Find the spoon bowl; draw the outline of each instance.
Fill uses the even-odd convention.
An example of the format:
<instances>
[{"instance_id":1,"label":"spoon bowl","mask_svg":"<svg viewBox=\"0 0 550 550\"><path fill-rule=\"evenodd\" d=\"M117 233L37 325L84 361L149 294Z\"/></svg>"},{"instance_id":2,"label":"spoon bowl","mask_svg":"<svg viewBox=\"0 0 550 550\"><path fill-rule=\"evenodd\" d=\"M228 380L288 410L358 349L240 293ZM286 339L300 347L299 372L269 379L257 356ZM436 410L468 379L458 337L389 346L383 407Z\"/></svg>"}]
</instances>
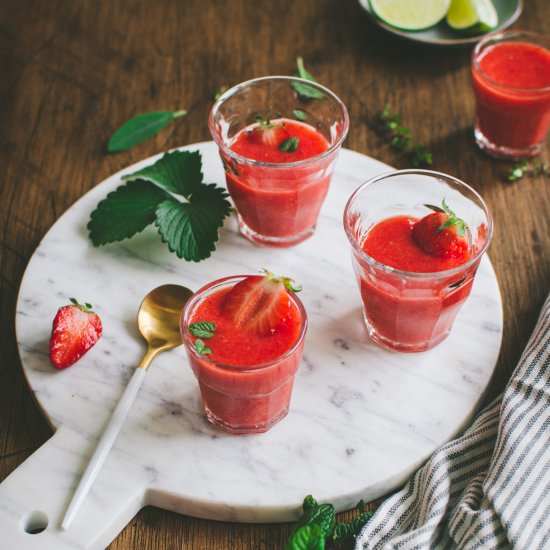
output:
<instances>
[{"instance_id":1,"label":"spoon bowl","mask_svg":"<svg viewBox=\"0 0 550 550\"><path fill-rule=\"evenodd\" d=\"M138 313L138 329L148 344L148 352L144 359L151 355L148 362L145 366L143 360L139 367L147 369L153 357L158 353L182 345L179 324L181 313L187 301L193 294L191 290L183 286L172 284L167 284L156 288L146 295L141 304Z\"/></svg>"}]
</instances>

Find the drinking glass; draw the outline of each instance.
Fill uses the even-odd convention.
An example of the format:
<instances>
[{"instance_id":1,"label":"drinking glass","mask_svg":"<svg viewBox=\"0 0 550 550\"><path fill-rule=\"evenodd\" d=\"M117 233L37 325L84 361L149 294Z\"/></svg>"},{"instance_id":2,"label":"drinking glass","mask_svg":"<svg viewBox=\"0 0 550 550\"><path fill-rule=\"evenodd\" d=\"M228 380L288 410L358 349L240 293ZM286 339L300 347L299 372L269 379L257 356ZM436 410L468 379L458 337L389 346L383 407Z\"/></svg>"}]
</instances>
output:
<instances>
[{"instance_id":1,"label":"drinking glass","mask_svg":"<svg viewBox=\"0 0 550 550\"><path fill-rule=\"evenodd\" d=\"M219 149L226 175L227 188L236 207L241 233L255 244L278 247L293 246L313 235L321 207L328 191L336 159L349 127L349 117L345 106L337 96L326 88L316 83L293 77L272 76L259 78L242 83L224 93L213 106L209 119L209 130ZM328 148L315 156L294 162L264 162L247 158L234 152L231 147L236 135L256 122L259 115L264 120L299 120L321 133L328 143ZM297 84L305 85L319 92L319 99L303 100L292 86Z\"/></svg>"},{"instance_id":2,"label":"drinking glass","mask_svg":"<svg viewBox=\"0 0 550 550\"><path fill-rule=\"evenodd\" d=\"M368 333L375 341L392 350L406 352L424 351L432 348L447 337L458 312L470 293L478 265L491 240L493 225L491 214L482 198L474 189L452 176L428 170L400 170L376 176L359 187L348 200L344 213L344 228L351 246L353 267L362 300L365 321ZM464 264L448 270L428 273L414 272L396 269L374 259L363 250L365 239L373 225L390 217L403 215L421 218L432 211L425 204L441 204L443 198L467 224L471 255Z\"/></svg>"}]
</instances>

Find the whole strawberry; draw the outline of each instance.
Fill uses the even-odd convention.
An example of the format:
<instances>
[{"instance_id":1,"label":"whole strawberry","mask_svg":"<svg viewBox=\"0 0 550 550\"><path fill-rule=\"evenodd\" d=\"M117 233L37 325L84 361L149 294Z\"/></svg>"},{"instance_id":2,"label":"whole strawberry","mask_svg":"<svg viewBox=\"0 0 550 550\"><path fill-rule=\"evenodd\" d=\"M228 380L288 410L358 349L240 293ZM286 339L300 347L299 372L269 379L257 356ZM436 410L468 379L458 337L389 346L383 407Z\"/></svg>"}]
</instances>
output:
<instances>
[{"instance_id":1,"label":"whole strawberry","mask_svg":"<svg viewBox=\"0 0 550 550\"><path fill-rule=\"evenodd\" d=\"M469 243L467 237L467 224L454 213L443 199L442 204L442 208L430 205L424 205L429 208L436 211L425 216L415 223L412 230L413 238L418 246L431 255L443 258L463 258L467 257L469 250Z\"/></svg>"},{"instance_id":2,"label":"whole strawberry","mask_svg":"<svg viewBox=\"0 0 550 550\"><path fill-rule=\"evenodd\" d=\"M50 358L55 368L62 369L71 366L87 352L99 339L102 333L102 324L98 315L92 311L92 306L87 303L81 306L76 299L70 298L71 304L60 308L54 318L50 342Z\"/></svg>"}]
</instances>

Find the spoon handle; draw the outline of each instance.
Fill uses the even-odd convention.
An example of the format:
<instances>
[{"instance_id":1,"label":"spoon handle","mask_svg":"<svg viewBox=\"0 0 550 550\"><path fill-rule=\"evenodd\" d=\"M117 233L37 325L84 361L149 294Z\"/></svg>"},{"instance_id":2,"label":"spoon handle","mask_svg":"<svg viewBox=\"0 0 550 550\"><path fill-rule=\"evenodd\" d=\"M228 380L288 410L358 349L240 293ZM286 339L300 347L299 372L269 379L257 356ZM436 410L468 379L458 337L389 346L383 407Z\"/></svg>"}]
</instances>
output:
<instances>
[{"instance_id":1,"label":"spoon handle","mask_svg":"<svg viewBox=\"0 0 550 550\"><path fill-rule=\"evenodd\" d=\"M134 373L127 386L111 417L109 422L103 433L99 442L78 485L61 524L62 529L66 530L70 526L99 471L115 440L129 411L141 385L146 373L146 368L136 368Z\"/></svg>"}]
</instances>

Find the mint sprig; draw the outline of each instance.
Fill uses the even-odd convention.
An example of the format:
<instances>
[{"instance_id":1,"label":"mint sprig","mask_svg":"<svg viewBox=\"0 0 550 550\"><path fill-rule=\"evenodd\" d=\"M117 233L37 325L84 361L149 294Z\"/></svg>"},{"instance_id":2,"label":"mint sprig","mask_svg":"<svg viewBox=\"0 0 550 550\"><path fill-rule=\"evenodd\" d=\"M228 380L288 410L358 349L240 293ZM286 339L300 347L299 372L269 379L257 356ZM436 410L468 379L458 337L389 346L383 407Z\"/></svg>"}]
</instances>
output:
<instances>
[{"instance_id":1,"label":"mint sprig","mask_svg":"<svg viewBox=\"0 0 550 550\"><path fill-rule=\"evenodd\" d=\"M336 523L333 504L320 504L309 494L303 501L303 513L298 521L284 550L324 550L327 543L333 547L335 543L340 548L352 547L355 539L374 512L365 510L365 505L362 500L357 504L358 516L349 523Z\"/></svg>"},{"instance_id":2,"label":"mint sprig","mask_svg":"<svg viewBox=\"0 0 550 550\"><path fill-rule=\"evenodd\" d=\"M108 145L109 152L118 152L126 150L148 139L167 126L172 120L187 115L187 110L173 111L158 111L139 114L121 125L113 134L109 140Z\"/></svg>"},{"instance_id":3,"label":"mint sprig","mask_svg":"<svg viewBox=\"0 0 550 550\"><path fill-rule=\"evenodd\" d=\"M179 258L197 262L209 257L214 250L218 237L218 230L231 209L226 191L213 184L203 184L201 152L176 151L166 154L154 164L122 178L128 183L108 194L106 198L99 202L88 223L89 236L95 247L128 239L154 222L162 239Z\"/></svg>"}]
</instances>

